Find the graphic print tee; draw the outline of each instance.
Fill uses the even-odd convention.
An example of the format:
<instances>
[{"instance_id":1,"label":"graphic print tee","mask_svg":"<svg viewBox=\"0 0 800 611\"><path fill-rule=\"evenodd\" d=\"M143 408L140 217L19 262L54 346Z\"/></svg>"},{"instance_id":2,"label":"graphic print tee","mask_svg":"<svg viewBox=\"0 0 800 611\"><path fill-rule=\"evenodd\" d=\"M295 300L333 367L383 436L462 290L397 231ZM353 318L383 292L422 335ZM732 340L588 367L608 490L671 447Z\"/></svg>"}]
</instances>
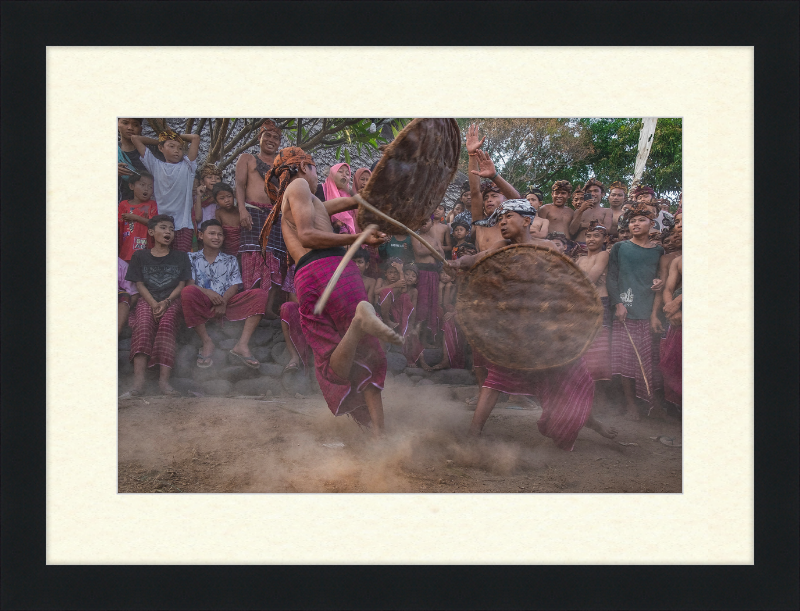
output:
<instances>
[{"instance_id":1,"label":"graphic print tee","mask_svg":"<svg viewBox=\"0 0 800 611\"><path fill-rule=\"evenodd\" d=\"M150 250L137 250L132 256L125 279L132 282L142 282L157 302L162 301L168 297L177 286L180 281L189 281L192 277L192 268L187 253L173 249L166 256L160 257L153 256Z\"/></svg>"}]
</instances>

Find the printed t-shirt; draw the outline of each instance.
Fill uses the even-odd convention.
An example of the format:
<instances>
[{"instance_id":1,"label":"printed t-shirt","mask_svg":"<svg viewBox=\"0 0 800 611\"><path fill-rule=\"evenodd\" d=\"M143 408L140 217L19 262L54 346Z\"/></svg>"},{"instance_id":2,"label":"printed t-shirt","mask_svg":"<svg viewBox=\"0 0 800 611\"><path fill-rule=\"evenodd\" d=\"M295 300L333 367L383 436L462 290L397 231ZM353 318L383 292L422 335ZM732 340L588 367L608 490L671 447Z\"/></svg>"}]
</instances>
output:
<instances>
[{"instance_id":1,"label":"printed t-shirt","mask_svg":"<svg viewBox=\"0 0 800 611\"><path fill-rule=\"evenodd\" d=\"M168 297L181 281L186 281L192 279L192 269L187 253L177 250L170 250L166 256L160 257L154 257L149 249L136 251L132 256L125 279L132 282L142 282L157 302L162 301Z\"/></svg>"},{"instance_id":2,"label":"printed t-shirt","mask_svg":"<svg viewBox=\"0 0 800 611\"><path fill-rule=\"evenodd\" d=\"M202 250L188 254L192 270L192 277L199 287L213 290L222 296L231 286L243 284L236 257L219 252L213 262L209 264Z\"/></svg>"},{"instance_id":3,"label":"printed t-shirt","mask_svg":"<svg viewBox=\"0 0 800 611\"><path fill-rule=\"evenodd\" d=\"M627 318L633 320L649 319L651 315L655 294L650 287L657 276L659 259L666 252L660 245L650 248L641 247L629 240L614 244L610 252L606 283L610 308L621 302L627 309Z\"/></svg>"},{"instance_id":4,"label":"printed t-shirt","mask_svg":"<svg viewBox=\"0 0 800 611\"><path fill-rule=\"evenodd\" d=\"M412 239L409 235L399 241L396 236L392 236L389 241L379 246L379 253L382 260L386 260L392 257L398 257L405 263L409 263L414 261L414 254L412 244Z\"/></svg>"},{"instance_id":5,"label":"printed t-shirt","mask_svg":"<svg viewBox=\"0 0 800 611\"><path fill-rule=\"evenodd\" d=\"M119 204L118 211L119 255L125 262L129 261L135 251L154 247L154 242L151 236L148 236L148 229L146 225L133 221L123 220L122 215L128 213L149 219L158 214L157 203L152 199L134 206L128 199Z\"/></svg>"},{"instance_id":6,"label":"printed t-shirt","mask_svg":"<svg viewBox=\"0 0 800 611\"><path fill-rule=\"evenodd\" d=\"M198 162L189 160L186 155L179 163L174 164L158 160L148 149L142 159L145 166L154 177L154 185L155 199L158 203L159 213L169 215L174 218L174 226L176 231L186 228L193 228L191 213L193 205L192 193L194 177Z\"/></svg>"}]
</instances>

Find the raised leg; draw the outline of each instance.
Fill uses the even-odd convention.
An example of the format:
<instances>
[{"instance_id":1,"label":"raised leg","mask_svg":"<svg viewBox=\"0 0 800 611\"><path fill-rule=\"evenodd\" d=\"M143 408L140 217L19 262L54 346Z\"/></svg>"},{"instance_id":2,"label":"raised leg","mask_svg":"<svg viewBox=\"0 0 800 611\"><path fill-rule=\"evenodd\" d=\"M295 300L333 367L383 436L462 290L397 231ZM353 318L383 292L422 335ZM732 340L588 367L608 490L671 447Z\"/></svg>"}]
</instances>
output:
<instances>
[{"instance_id":1,"label":"raised leg","mask_svg":"<svg viewBox=\"0 0 800 611\"><path fill-rule=\"evenodd\" d=\"M339 344L333 352L330 359L330 366L337 375L343 378L349 378L350 372L358 344L365 335L372 335L382 341L398 344L402 344L402 338L388 327L377 317L373 306L366 301L360 301L357 307L355 315L347 331Z\"/></svg>"}]
</instances>

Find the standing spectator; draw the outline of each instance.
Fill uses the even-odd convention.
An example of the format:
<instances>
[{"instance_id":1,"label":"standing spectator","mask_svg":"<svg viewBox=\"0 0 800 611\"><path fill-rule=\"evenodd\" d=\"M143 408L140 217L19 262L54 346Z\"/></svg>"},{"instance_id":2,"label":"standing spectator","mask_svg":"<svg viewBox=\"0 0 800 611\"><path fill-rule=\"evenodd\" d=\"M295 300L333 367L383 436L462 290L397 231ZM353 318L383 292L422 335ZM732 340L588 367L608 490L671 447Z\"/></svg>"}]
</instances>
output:
<instances>
[{"instance_id":1,"label":"standing spectator","mask_svg":"<svg viewBox=\"0 0 800 611\"><path fill-rule=\"evenodd\" d=\"M540 189L531 187L525 197L528 201L534 208L538 212L539 208L542 206L544 197L543 193Z\"/></svg>"},{"instance_id":2,"label":"standing spectator","mask_svg":"<svg viewBox=\"0 0 800 611\"><path fill-rule=\"evenodd\" d=\"M136 149L131 139L132 135L140 135L142 131L142 125L143 119L129 118L118 118L118 131L120 140L118 146L118 203L133 196L130 180L132 176L139 175L146 170Z\"/></svg>"},{"instance_id":3,"label":"standing spectator","mask_svg":"<svg viewBox=\"0 0 800 611\"><path fill-rule=\"evenodd\" d=\"M328 176L323 184L324 201L329 201L341 197L348 197L352 195L353 191L350 187L351 169L349 165L345 163L339 163L331 167ZM349 210L331 215L331 221L336 229L336 220L347 227L347 231L340 231L340 233L345 233L354 234L358 233L356 227L354 211Z\"/></svg>"},{"instance_id":4,"label":"standing spectator","mask_svg":"<svg viewBox=\"0 0 800 611\"><path fill-rule=\"evenodd\" d=\"M608 227L609 235L615 237L617 236L619 219L623 212L622 208L627 195L627 186L623 183L619 181L615 181L609 185L608 200L609 205L612 215L611 223Z\"/></svg>"},{"instance_id":5,"label":"standing spectator","mask_svg":"<svg viewBox=\"0 0 800 611\"><path fill-rule=\"evenodd\" d=\"M133 176L133 190L131 199L120 202L118 209L118 215L119 257L128 263L135 251L153 247L153 240L148 233L148 220L158 214L157 205L151 198L154 186L153 176L144 170L141 175Z\"/></svg>"},{"instance_id":6,"label":"standing spectator","mask_svg":"<svg viewBox=\"0 0 800 611\"><path fill-rule=\"evenodd\" d=\"M573 199L575 210L569 225L570 234L573 240L585 246L585 237L586 231L592 220L605 227L611 224L613 214L611 210L601 207L601 200L605 193L605 186L595 178L591 178L586 183L583 188L575 192ZM585 199L584 194L589 194L590 199Z\"/></svg>"},{"instance_id":7,"label":"standing spectator","mask_svg":"<svg viewBox=\"0 0 800 611\"><path fill-rule=\"evenodd\" d=\"M562 233L566 236L570 236L569 227L573 217L574 211L566 206L569 197L572 192L572 186L567 180L558 180L552 186L552 195L553 203L549 204L543 205L538 212L539 217L549 220L549 232Z\"/></svg>"},{"instance_id":8,"label":"standing spectator","mask_svg":"<svg viewBox=\"0 0 800 611\"><path fill-rule=\"evenodd\" d=\"M659 337L651 326L651 318L656 291L663 289L663 278L658 278L658 263L665 250L661 246L648 240L654 214L644 204L635 204L626 213L631 239L614 245L609 254L607 282L609 305L614 308L615 318L612 328L612 375L621 375L627 410L626 418L639 421L639 414L635 402L636 396L657 408L657 415L660 409L655 391L659 389L659 377L656 366Z\"/></svg>"},{"instance_id":9,"label":"standing spectator","mask_svg":"<svg viewBox=\"0 0 800 611\"><path fill-rule=\"evenodd\" d=\"M458 249L462 244L466 243L468 235L470 231L470 225L464 220L459 220L452 223L452 238L453 246L448 252L448 258L452 260L457 258L456 254Z\"/></svg>"},{"instance_id":10,"label":"standing spectator","mask_svg":"<svg viewBox=\"0 0 800 611\"><path fill-rule=\"evenodd\" d=\"M131 138L146 168L154 177L154 190L160 213L171 216L174 220L175 239L172 243L173 248L186 252L191 252L193 235L192 210L192 196L200 139L198 134L178 134L170 130L158 134L158 149L164 156L164 161L157 159L145 145L155 141L134 134ZM190 143L188 153L184 156L183 147L184 140Z\"/></svg>"},{"instance_id":11,"label":"standing spectator","mask_svg":"<svg viewBox=\"0 0 800 611\"><path fill-rule=\"evenodd\" d=\"M452 210L448 214L446 217L447 224L452 225L455 219L462 216L461 220L468 225L471 230L471 220L467 220L467 219L461 215L464 211L464 205L461 201L457 201L454 205Z\"/></svg>"},{"instance_id":12,"label":"standing spectator","mask_svg":"<svg viewBox=\"0 0 800 611\"><path fill-rule=\"evenodd\" d=\"M368 245L364 247L369 254L366 271L362 275L366 278L370 278L376 281L381 277L379 262L380 258L378 248L374 246ZM363 167L356 170L353 181L353 187L354 193L358 193L365 188L373 172L368 168ZM322 195L321 201L324 201L324 189ZM357 216L357 211L354 215Z\"/></svg>"},{"instance_id":13,"label":"standing spectator","mask_svg":"<svg viewBox=\"0 0 800 611\"><path fill-rule=\"evenodd\" d=\"M202 222L215 218L215 213L218 207L215 201L213 190L214 186L221 182L222 174L221 170L215 165L207 162L200 170L200 183L196 190L194 209L194 221L198 227Z\"/></svg>"},{"instance_id":14,"label":"standing spectator","mask_svg":"<svg viewBox=\"0 0 800 611\"><path fill-rule=\"evenodd\" d=\"M260 290L241 291L241 277L235 256L220 252L224 239L221 223L214 218L201 223L200 230L203 250L189 254L192 278L181 293L185 321L188 328L194 328L203 343L196 362L199 369L213 366L212 357L215 346L206 329L206 323L213 318L229 321L246 320L239 340L229 352L249 368L258 369L261 365L249 350L249 340L264 314L267 296Z\"/></svg>"},{"instance_id":15,"label":"standing spectator","mask_svg":"<svg viewBox=\"0 0 800 611\"><path fill-rule=\"evenodd\" d=\"M385 261L394 258L398 258L404 263L409 263L414 262L414 253L412 243L412 239L409 235L403 236L400 240L396 235L392 235L388 241L380 245L378 248L380 254L381 260Z\"/></svg>"},{"instance_id":16,"label":"standing spectator","mask_svg":"<svg viewBox=\"0 0 800 611\"><path fill-rule=\"evenodd\" d=\"M224 237L222 248L223 253L236 257L239 251L241 229L239 212L234 201L233 190L227 183L219 183L214 186L213 193L217 207L215 218L221 224Z\"/></svg>"},{"instance_id":17,"label":"standing spectator","mask_svg":"<svg viewBox=\"0 0 800 611\"><path fill-rule=\"evenodd\" d=\"M175 236L174 224L171 216L160 214L151 218L148 223L148 232L154 239L155 245L152 249L136 251L131 259L125 279L135 283L140 299L129 323L133 330L130 353L134 368L134 387L130 392L130 396L142 396L146 369L160 365L159 387L166 396L180 396L179 392L171 387L169 380L175 357L175 342L177 327L182 314L180 296L186 281L191 279L191 267L187 253L170 247Z\"/></svg>"}]
</instances>

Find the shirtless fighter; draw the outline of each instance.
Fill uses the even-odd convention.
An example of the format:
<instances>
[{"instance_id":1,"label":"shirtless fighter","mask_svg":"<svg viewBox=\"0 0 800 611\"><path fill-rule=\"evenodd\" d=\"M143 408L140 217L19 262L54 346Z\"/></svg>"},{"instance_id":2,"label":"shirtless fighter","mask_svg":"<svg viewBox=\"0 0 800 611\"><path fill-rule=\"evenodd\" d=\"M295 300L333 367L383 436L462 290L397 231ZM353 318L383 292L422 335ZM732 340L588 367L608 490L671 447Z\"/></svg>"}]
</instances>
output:
<instances>
[{"instance_id":1,"label":"shirtless fighter","mask_svg":"<svg viewBox=\"0 0 800 611\"><path fill-rule=\"evenodd\" d=\"M268 238L274 221L282 214L282 233L289 253L296 263L294 280L299 306L302 331L314 354L317 379L328 406L334 415L349 414L361 425L371 425L374 436L380 436L383 430L382 390L387 366L386 358L379 340L399 344L403 340L376 316L374 308L369 302L358 267L352 261L347 265L322 313L315 316L314 307L345 252L345 247L353 243L359 235L334 233L330 217L334 214L357 208L357 202L351 197L336 198L323 203L314 194L319 183L313 158L298 147L286 147L278 153L266 178L266 186L274 207L262 230L261 241L262 252L266 251ZM386 241L386 234L379 233L368 238L364 244L376 246Z\"/></svg>"},{"instance_id":2,"label":"shirtless fighter","mask_svg":"<svg viewBox=\"0 0 800 611\"><path fill-rule=\"evenodd\" d=\"M580 429L586 426L609 438L616 436L617 431L611 427L607 427L592 417L591 411L595 385L583 361L583 357L565 366L536 372L509 369L487 361L488 374L481 387L477 406L470 428L470 435L478 436L495 405L500 393L535 396L541 400L542 414L536 426L543 435L552 438L558 447L571 451ZM502 239L491 245L489 252L511 244L535 244L552 247L549 242L530 237L529 224L537 212L525 199L516 199L505 201L488 221L499 224ZM462 269L470 267L483 255L466 256L451 262L452 267Z\"/></svg>"}]
</instances>

